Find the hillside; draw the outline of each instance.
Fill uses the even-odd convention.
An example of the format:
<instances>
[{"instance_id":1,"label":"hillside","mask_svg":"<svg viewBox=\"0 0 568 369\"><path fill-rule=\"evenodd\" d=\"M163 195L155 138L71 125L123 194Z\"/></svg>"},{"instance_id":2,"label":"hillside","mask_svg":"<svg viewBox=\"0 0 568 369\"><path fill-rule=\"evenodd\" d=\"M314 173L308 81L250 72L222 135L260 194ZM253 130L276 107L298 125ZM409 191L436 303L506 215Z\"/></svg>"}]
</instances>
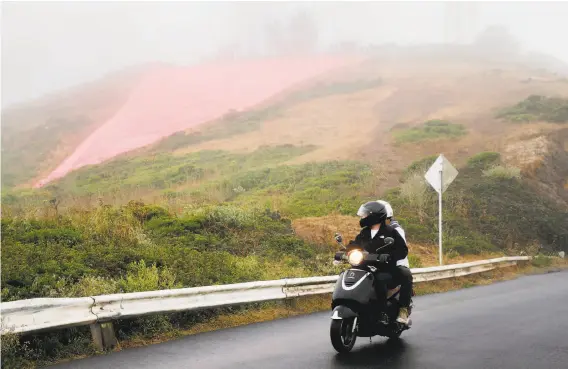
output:
<instances>
[{"instance_id":1,"label":"hillside","mask_svg":"<svg viewBox=\"0 0 568 369\"><path fill-rule=\"evenodd\" d=\"M396 172L416 158L437 152L424 145L393 145L391 129L408 128L431 119L444 119L473 127L457 146L452 141L443 151L451 156L472 153L498 145L495 141L512 130L496 123L494 109L512 104L532 94L557 96L566 93L566 80L555 75L523 66L478 60L474 62L417 52L415 56L404 54L398 57L368 57L363 64L357 63L362 58L346 57L247 61L185 68L163 65L154 65L134 71L118 73L84 88L77 88L33 104L3 112L3 185L8 187L44 184L82 166L102 162L122 153L141 148L175 132L187 130L186 144L181 133L175 134L176 155L221 147L229 151L250 151L264 145L316 145L318 149L290 163L337 159L353 159L371 161L377 156Z\"/></svg>"},{"instance_id":2,"label":"hillside","mask_svg":"<svg viewBox=\"0 0 568 369\"><path fill-rule=\"evenodd\" d=\"M227 281L227 276L208 268L207 255L233 255L226 262L243 266L243 276L232 280L246 280L249 267L258 262L267 268L274 253L283 253L288 259L264 274L266 278L292 274L328 273L329 265L317 263L328 258L334 246L330 241L330 228L352 230L357 220L351 217L361 202L382 197L390 200L409 235L414 266L436 261L432 256L437 235L437 209L433 191L422 180L423 173L441 151L461 170L446 196L446 257L526 252L554 252L568 247L568 159L568 82L552 73L542 80L526 80L535 72L526 66L479 59L466 62L458 58L427 57L419 56L390 58L371 57L310 79L303 74L304 82L278 94L276 81L267 97L251 94L245 102L263 101L249 109L222 114L215 120L213 111L196 126L134 150L129 140L104 146L107 154L128 151L100 164L81 167L39 189L3 190L3 253L13 267L3 269L3 294L8 298L42 296L47 293L70 294L70 284L95 276L114 279L126 275L132 262L151 262L174 273L183 286L204 283L189 274L175 260L187 260L208 274L207 284ZM123 117L124 124L143 124L138 119L128 120L124 108L133 109L133 101L143 101L144 110L152 107L151 94L139 86L152 86L143 80L131 97L109 121ZM138 132L155 138L168 133L148 118ZM187 128L192 123L181 119L167 129ZM41 260L33 259L38 245L46 252ZM86 164L96 156L86 155L76 163ZM157 104L154 120L167 104ZM57 263L55 255L69 255Z\"/></svg>"},{"instance_id":3,"label":"hillside","mask_svg":"<svg viewBox=\"0 0 568 369\"><path fill-rule=\"evenodd\" d=\"M251 60L209 64L187 67L157 65L127 78L121 75L113 81L113 86L104 80L82 90L80 97L60 96L56 103L44 102L40 105L55 105L55 110L39 110L34 114L47 116L45 124L34 121L8 132L8 140L20 141L22 145L35 144L35 135L56 137L41 142L42 151L36 153L36 161L40 158L44 159L43 167L52 168L48 174L42 170L34 174L45 175L36 183L38 187L71 171L86 165L99 163L120 154L152 143L177 131L193 127L220 117L230 111L243 111L286 90L317 76L358 60L357 58L345 56L307 57ZM16 122L34 119L34 115L18 115L18 111L6 113L6 119L10 127L20 126ZM10 160L14 151L22 150L25 146L13 147L9 145L6 149ZM109 95L99 98L100 91L110 91ZM91 107L82 105L83 100L90 100ZM104 109L105 115L91 114L100 110ZM58 137L63 130L69 137ZM90 112L79 116L74 111ZM12 161L8 160L4 162L8 168ZM60 100L65 107L56 107ZM111 95L116 88L118 97ZM63 144L63 150L57 144Z\"/></svg>"},{"instance_id":4,"label":"hillside","mask_svg":"<svg viewBox=\"0 0 568 369\"><path fill-rule=\"evenodd\" d=\"M525 83L521 80L531 72L521 69L503 70L492 64L472 66L467 63L453 63L425 62L418 65L397 61L387 64L379 60L374 63L368 63L357 81L361 87L343 94L338 83L325 87L330 91L320 97L314 92L314 98L303 99L293 104L286 104L278 116L265 122L256 130L235 136L189 145L183 149L178 149L178 153L195 152L221 147L230 151L249 151L264 145L301 144L318 146L317 150L309 155L302 157L300 161L339 159L363 159L373 161L376 156L387 155L387 161L396 158L399 170L416 158L442 151L447 152L450 157L464 158L468 155L499 144L498 140L518 127L498 124L499 119L495 117L495 109L513 104L531 95L567 95L568 84L559 78L556 82ZM451 141L441 141L434 147L423 143L393 147L390 130L396 127L409 128L431 119L443 119L468 126L470 133L459 142ZM379 78L382 83L372 86L362 82ZM337 84L338 91L333 91Z\"/></svg>"},{"instance_id":5,"label":"hillside","mask_svg":"<svg viewBox=\"0 0 568 369\"><path fill-rule=\"evenodd\" d=\"M334 250L333 233L339 231L349 240L359 229L355 212L362 202L384 198L391 202L408 238L410 267L437 265L437 204L435 192L424 182L423 174L441 152L459 169L459 175L444 195L444 261L452 263L502 255L551 254L568 248L568 84L565 78L525 64L451 55L409 51L386 57L372 57L322 73L319 65L291 77L250 85L245 75L224 95L219 77L203 97L177 74L187 70L159 65L93 83L90 88L77 88L11 114L2 136L2 301L39 297L71 297L339 273L341 268L330 264ZM88 328L23 338L11 351L18 360L56 359L91 350ZM211 316L211 312L121 320L116 326L120 339L152 336ZM52 179L41 188L31 188L39 178ZM210 86L204 75L197 86ZM203 105L203 115L198 115L197 103Z\"/></svg>"}]
</instances>

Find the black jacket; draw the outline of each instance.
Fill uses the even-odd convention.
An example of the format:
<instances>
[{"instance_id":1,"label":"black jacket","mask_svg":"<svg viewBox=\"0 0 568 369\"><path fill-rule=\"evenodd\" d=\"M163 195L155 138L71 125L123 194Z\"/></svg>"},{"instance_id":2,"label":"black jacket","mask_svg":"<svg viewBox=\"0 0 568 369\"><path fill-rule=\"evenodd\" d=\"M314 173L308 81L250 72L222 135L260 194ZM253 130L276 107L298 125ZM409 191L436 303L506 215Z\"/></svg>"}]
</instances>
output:
<instances>
[{"instance_id":1,"label":"black jacket","mask_svg":"<svg viewBox=\"0 0 568 369\"><path fill-rule=\"evenodd\" d=\"M385 248L378 251L378 254L389 254L391 257L393 263L394 263L407 257L408 253L408 249L407 244L403 235L404 233L397 231L397 226L383 224L373 239L371 239L371 229L368 227L362 229L359 235L352 241L348 244L347 249L348 250L358 246L363 248L370 253L376 253L376 249L384 245L384 239L387 237L391 237L395 240L393 244Z\"/></svg>"}]
</instances>

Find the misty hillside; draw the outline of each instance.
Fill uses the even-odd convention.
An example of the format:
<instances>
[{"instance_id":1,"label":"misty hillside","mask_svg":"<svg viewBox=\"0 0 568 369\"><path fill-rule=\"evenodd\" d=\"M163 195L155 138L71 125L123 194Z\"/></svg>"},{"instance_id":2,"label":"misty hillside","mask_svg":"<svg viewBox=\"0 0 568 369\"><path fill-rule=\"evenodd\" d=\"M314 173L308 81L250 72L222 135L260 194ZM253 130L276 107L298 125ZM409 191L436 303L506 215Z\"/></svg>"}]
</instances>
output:
<instances>
[{"instance_id":1,"label":"misty hillside","mask_svg":"<svg viewBox=\"0 0 568 369\"><path fill-rule=\"evenodd\" d=\"M103 99L97 96L98 91L114 92L105 79L81 91L82 99L75 97L68 101L68 95L61 96L59 100L45 101L38 107L31 107L31 113L24 108L5 114L6 125L10 128L6 131L7 176L8 186L13 182L10 164L13 155L24 147L39 147L45 150L35 154L37 155L24 159L27 174L15 174L23 179L32 174L45 176L38 181L39 185L65 175L70 171L91 164L97 164L114 156L152 143L179 130L190 128L218 118L231 111L243 111L306 80L360 59L347 56L314 56L301 58L277 58L227 63L215 63L191 67L157 66L135 75L135 83L119 74L119 81L126 79L121 86L123 90L117 92L120 96L106 95ZM107 118L95 114L101 109L114 112ZM39 144L35 142L37 135L52 136ZM94 107L83 106L85 99L93 99ZM69 155L62 160L59 153L64 150ZM10 146L13 141L20 141L20 146ZM121 97L122 105L113 105ZM51 173L45 172L44 167L51 167ZM36 165L39 160L43 160L43 166ZM79 116L73 109L84 112ZM82 133L88 131L92 134L86 136ZM28 124L19 125L20 120ZM68 150L74 144L74 151Z\"/></svg>"},{"instance_id":2,"label":"misty hillside","mask_svg":"<svg viewBox=\"0 0 568 369\"><path fill-rule=\"evenodd\" d=\"M448 50L428 54L419 49L342 60L326 71L316 64L274 84L265 96L256 95L257 104L243 109L217 110L221 118L177 122L168 128L161 120L164 104L152 105L153 90L142 88L150 78L180 71L166 66L131 74L113 85L111 79L43 101L45 105L18 111L28 126L11 122L3 137L3 209L2 227L3 245L2 294L7 299L132 291L139 287L125 285L118 277L155 269L173 278L151 289L332 273L327 261L333 251L333 232L340 231L351 237L358 226L354 214L362 202L384 197L394 205L396 217L407 231L413 267L436 263L437 207L434 191L424 182L423 175L441 152L461 171L445 195L445 259L450 260L508 254L554 252L568 249L568 82L557 74L523 64ZM65 156L103 163L81 166L37 188L31 188L32 181L66 163ZM172 96L188 88L181 79L157 95ZM147 137L149 145L130 146L132 137ZM214 268L207 260L220 260L229 270ZM63 124L47 125L53 111ZM219 102L228 97L218 83ZM139 128L140 116L152 117ZM132 103L143 95L145 104Z\"/></svg>"},{"instance_id":3,"label":"misty hillside","mask_svg":"<svg viewBox=\"0 0 568 369\"><path fill-rule=\"evenodd\" d=\"M283 163L294 164L332 160L356 160L380 166L389 176L385 188L397 184L396 175L417 158L443 152L459 165L475 153L489 150L505 153L515 141L525 139L518 134L518 125L506 124L497 114L499 110L512 105L532 95L568 97L568 83L565 78L531 63L532 58L516 63L472 53L469 48L446 48L435 50L390 48L371 54L348 57L337 56L296 59L274 59L186 68L158 65L113 74L102 80L3 113L3 169L2 182L4 187L41 185L86 165L96 164L128 151L170 153L175 157L216 149L238 154L248 153L265 146L293 145L311 147L305 153L291 157ZM433 140L405 140L407 130L418 130L428 120L441 120L465 127L463 135ZM546 136L563 126L546 124L546 120L536 118L524 125L522 129ZM261 66L273 82L261 76ZM156 144L161 137L173 135Z\"/></svg>"},{"instance_id":4,"label":"misty hillside","mask_svg":"<svg viewBox=\"0 0 568 369\"><path fill-rule=\"evenodd\" d=\"M28 186L42 178L53 180L43 191L23 191L29 194L55 196L66 205L70 200L93 203L93 195L105 202L124 204L131 200L176 202L180 208L185 203L221 202L238 198L249 199L248 189L235 177L248 170L265 170L283 165L297 167L338 162L369 166L377 178L369 194L379 194L400 184L400 175L412 162L442 152L458 167L474 155L488 151L500 153L504 164L519 168L527 184L563 207L568 199L566 189L567 168L564 164L566 129L564 124L568 83L565 78L520 59L515 63L499 55L491 57L467 48L407 48L394 47L353 57L329 57L263 60L186 69L161 65L103 80L27 109L6 113L7 128L3 138L3 182L5 187ZM529 103L537 107L550 101L556 116L516 114L514 110ZM268 74L278 68L288 73L270 81L266 79L244 86L239 85L259 75L261 65ZM230 74L252 68L248 75L233 81ZM217 81L207 79L206 71L213 74L224 71ZM18 198L21 189L4 198ZM14 124L20 119L28 126ZM198 98L201 90L208 97ZM54 120L68 124L49 124ZM42 150L23 150L31 146ZM282 195L272 193L273 200ZM117 92L100 95L101 91ZM241 187L245 193L234 192ZM533 101L535 96L544 100Z\"/></svg>"},{"instance_id":5,"label":"misty hillside","mask_svg":"<svg viewBox=\"0 0 568 369\"><path fill-rule=\"evenodd\" d=\"M563 76L540 67L544 63L511 63L501 60L486 60L466 49L446 49L381 49L377 58L368 55L266 60L185 68L157 64L113 74L104 79L3 112L3 185L7 187L41 185L86 165L99 163L119 154L151 144L163 137L191 127L194 131L209 130L219 118L233 130L243 131L242 115L247 109L273 111L272 116L264 114L256 129L234 139L201 139L195 144L194 134L190 136L183 152L205 150L220 145L231 152L266 145L309 143L319 146L315 152L301 157L300 161L366 157L380 146L392 152L385 134L392 127L412 126L430 119L457 119L463 124L476 123L474 133L487 134L483 127L495 127L492 109L512 103L531 94L564 94L566 83ZM431 153L427 148L413 146L410 157L406 148L396 155L398 170L417 156ZM490 137L504 134L501 127L491 131ZM460 151L468 150L468 145L480 145L469 141ZM353 149L352 140L356 140L359 148ZM266 72L273 82L260 74ZM357 122L357 129L353 129L352 120ZM173 137L180 142L180 132ZM207 122L206 128L195 128ZM283 126L287 134L279 134Z\"/></svg>"}]
</instances>

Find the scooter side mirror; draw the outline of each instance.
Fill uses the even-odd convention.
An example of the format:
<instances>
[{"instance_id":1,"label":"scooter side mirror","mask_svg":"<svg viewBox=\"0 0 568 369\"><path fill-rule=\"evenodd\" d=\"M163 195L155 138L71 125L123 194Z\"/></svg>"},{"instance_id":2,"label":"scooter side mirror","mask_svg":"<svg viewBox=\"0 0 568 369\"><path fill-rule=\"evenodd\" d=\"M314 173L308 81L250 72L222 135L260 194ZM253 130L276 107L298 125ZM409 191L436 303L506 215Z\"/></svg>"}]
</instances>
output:
<instances>
[{"instance_id":1,"label":"scooter side mirror","mask_svg":"<svg viewBox=\"0 0 568 369\"><path fill-rule=\"evenodd\" d=\"M337 233L335 233L335 239L338 244L341 244L343 241L341 234Z\"/></svg>"},{"instance_id":2,"label":"scooter side mirror","mask_svg":"<svg viewBox=\"0 0 568 369\"><path fill-rule=\"evenodd\" d=\"M341 234L337 233L335 233L335 239L336 241L340 246L342 250L346 250L346 247L342 244L343 240Z\"/></svg>"},{"instance_id":3,"label":"scooter side mirror","mask_svg":"<svg viewBox=\"0 0 568 369\"><path fill-rule=\"evenodd\" d=\"M386 237L384 240L384 245L377 248L376 252L380 252L378 251L389 246L393 244L394 243L394 239L391 237Z\"/></svg>"}]
</instances>

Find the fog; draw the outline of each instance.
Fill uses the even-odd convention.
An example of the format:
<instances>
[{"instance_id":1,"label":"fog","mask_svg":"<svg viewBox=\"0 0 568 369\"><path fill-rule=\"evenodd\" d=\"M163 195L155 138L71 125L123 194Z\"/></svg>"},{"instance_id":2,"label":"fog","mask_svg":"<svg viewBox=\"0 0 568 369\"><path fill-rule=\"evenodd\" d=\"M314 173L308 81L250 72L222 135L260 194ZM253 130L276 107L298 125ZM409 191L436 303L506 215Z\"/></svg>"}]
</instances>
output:
<instances>
[{"instance_id":1,"label":"fog","mask_svg":"<svg viewBox=\"0 0 568 369\"><path fill-rule=\"evenodd\" d=\"M165 62L185 65L204 61L219 55L248 56L277 54L294 43L311 42L310 47L322 52L342 42L354 42L362 46L387 43L408 44L436 44L448 42L470 43L478 32L493 24L504 25L520 42L523 50L547 53L568 63L568 2L532 2L470 3L462 12L467 17L449 16L447 3L433 2L211 2L2 2L2 107L32 99L83 82L95 79L109 72L129 66L152 62ZM291 23L315 27L311 40L306 40L306 34L298 31L290 42ZM454 20L453 27L447 19Z\"/></svg>"}]
</instances>

